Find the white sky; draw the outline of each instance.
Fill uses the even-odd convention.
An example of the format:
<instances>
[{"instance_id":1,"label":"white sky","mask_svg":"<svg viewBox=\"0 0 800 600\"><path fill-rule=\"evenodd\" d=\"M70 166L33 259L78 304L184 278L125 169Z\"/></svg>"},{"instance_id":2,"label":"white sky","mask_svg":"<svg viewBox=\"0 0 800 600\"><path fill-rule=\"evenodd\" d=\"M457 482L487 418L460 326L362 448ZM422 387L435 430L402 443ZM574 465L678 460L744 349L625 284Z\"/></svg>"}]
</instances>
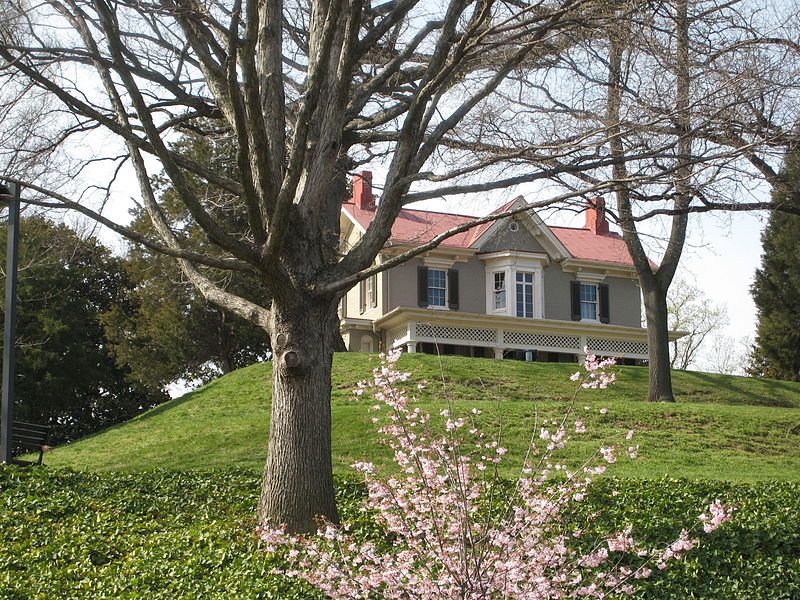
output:
<instances>
[{"instance_id":1,"label":"white sky","mask_svg":"<svg viewBox=\"0 0 800 600\"><path fill-rule=\"evenodd\" d=\"M760 264L761 248L760 235L766 221L766 214L744 213L707 213L691 215L686 245L677 277L685 279L697 286L714 304L727 306L729 324L721 334L733 340L754 336L756 312L749 290L756 269ZM414 204L419 208L482 216L521 193L531 202L541 198L542 190L522 187L495 191L468 199L431 200ZM130 169L125 168L114 185L114 192L104 211L106 216L123 223L129 221L128 212L133 203L132 199L139 197L138 186ZM549 213L541 210L540 214L546 223L579 227L584 224L584 215L562 211ZM101 227L97 230L102 240L119 252L123 245L118 236ZM654 260L658 260L659 235L656 227L650 253ZM379 166L375 171L375 186L381 188L383 175ZM98 169L96 175L98 184L109 174ZM152 174L158 173L158 168L154 161L148 161ZM768 189L756 190L756 196L767 197ZM85 218L71 216L66 219L72 222Z\"/></svg>"}]
</instances>

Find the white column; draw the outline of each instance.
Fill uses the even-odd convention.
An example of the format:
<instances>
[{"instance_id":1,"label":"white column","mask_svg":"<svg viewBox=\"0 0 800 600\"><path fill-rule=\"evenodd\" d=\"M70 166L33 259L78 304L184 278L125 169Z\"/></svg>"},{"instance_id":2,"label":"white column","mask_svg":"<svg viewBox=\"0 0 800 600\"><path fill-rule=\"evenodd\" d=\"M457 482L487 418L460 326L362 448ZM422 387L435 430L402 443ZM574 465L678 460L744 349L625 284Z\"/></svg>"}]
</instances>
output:
<instances>
[{"instance_id":1,"label":"white column","mask_svg":"<svg viewBox=\"0 0 800 600\"><path fill-rule=\"evenodd\" d=\"M408 342L407 345L407 352L410 353L416 353L417 351L417 342Z\"/></svg>"},{"instance_id":2,"label":"white column","mask_svg":"<svg viewBox=\"0 0 800 600\"><path fill-rule=\"evenodd\" d=\"M586 357L585 349L587 346L587 335L579 335L579 350L577 355L578 361L581 363L585 361Z\"/></svg>"},{"instance_id":3,"label":"white column","mask_svg":"<svg viewBox=\"0 0 800 600\"><path fill-rule=\"evenodd\" d=\"M494 358L500 360L504 359L503 358L504 350L503 348L494 348Z\"/></svg>"},{"instance_id":4,"label":"white column","mask_svg":"<svg viewBox=\"0 0 800 600\"><path fill-rule=\"evenodd\" d=\"M542 319L545 317L544 312L544 297L543 274L543 269L539 267L534 270L534 317L538 319Z\"/></svg>"}]
</instances>

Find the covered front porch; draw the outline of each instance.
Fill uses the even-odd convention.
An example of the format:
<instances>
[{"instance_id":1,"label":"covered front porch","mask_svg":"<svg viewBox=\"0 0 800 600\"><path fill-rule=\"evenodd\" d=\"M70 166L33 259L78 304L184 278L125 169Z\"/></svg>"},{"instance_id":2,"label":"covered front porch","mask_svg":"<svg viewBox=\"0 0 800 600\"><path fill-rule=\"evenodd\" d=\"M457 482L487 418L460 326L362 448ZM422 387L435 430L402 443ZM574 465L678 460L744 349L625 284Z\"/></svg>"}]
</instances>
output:
<instances>
[{"instance_id":1,"label":"covered front porch","mask_svg":"<svg viewBox=\"0 0 800 600\"><path fill-rule=\"evenodd\" d=\"M427 351L433 344L438 350L445 347L456 348L483 349L472 355L493 356L498 359L522 353L529 360L535 360L534 355L546 356L549 361L555 357L581 359L587 347L590 353L641 362L649 358L646 329L589 322L577 322L546 319L535 319L415 308L399 307L374 322L374 330L382 336L382 347L388 350L401 347L410 352ZM671 337L679 337L680 333L671 333Z\"/></svg>"}]
</instances>

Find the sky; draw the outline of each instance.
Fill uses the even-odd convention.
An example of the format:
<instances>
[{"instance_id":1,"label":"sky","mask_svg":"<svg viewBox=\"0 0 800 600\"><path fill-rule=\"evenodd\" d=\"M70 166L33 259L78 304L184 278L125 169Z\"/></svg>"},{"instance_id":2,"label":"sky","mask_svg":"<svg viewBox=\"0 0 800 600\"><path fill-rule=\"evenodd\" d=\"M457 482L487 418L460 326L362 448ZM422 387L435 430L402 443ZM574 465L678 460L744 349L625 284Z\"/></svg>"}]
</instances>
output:
<instances>
[{"instance_id":1,"label":"sky","mask_svg":"<svg viewBox=\"0 0 800 600\"><path fill-rule=\"evenodd\" d=\"M703 294L715 304L727 308L729 324L718 334L739 344L739 340L754 336L756 321L756 310L749 290L755 271L760 264L761 250L760 236L766 221L766 215L757 213L708 213L691 215L686 245L676 277L686 280L702 290ZM416 208L451 211L457 213L482 216L521 193L530 201L536 200L542 192L534 189L515 188L497 191L468 199L431 200L415 204ZM128 212L139 189L131 173L123 173L115 186L112 199L103 213L121 223L129 220ZM549 225L583 226L584 215L561 211L548 212L543 211L539 214ZM124 246L116 235L106 230L97 232L105 243L119 250ZM657 261L662 237L655 228L648 253ZM702 370L713 366L706 360L701 359L698 365ZM375 179L376 188L381 185L380 171L376 168ZM762 189L761 194L766 195L767 191Z\"/></svg>"}]
</instances>

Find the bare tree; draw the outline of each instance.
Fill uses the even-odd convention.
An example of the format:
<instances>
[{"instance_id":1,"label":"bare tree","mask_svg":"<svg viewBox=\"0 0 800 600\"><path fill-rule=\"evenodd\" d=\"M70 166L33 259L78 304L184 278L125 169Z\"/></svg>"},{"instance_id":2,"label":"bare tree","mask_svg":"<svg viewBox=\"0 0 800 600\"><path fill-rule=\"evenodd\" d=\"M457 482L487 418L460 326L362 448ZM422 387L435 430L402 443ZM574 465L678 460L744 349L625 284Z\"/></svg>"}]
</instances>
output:
<instances>
[{"instance_id":1,"label":"bare tree","mask_svg":"<svg viewBox=\"0 0 800 600\"><path fill-rule=\"evenodd\" d=\"M293 2L238 0L48 0L33 7L13 0L9 4L26 28L17 35L0 34L0 77L18 81L55 103L63 117L57 147L100 130L103 142L81 166L104 166L114 172L129 163L136 173L143 207L153 222L157 237L142 236L109 218L88 201L92 184L83 184L76 197L30 179L24 183L42 205L75 210L156 251L176 258L186 276L208 299L265 328L274 350L272 418L259 512L260 521L286 524L290 530L312 530L319 515L336 520L330 449L330 382L332 353L337 342L337 303L349 287L380 269L388 268L434 246L456 230L379 266L373 261L389 237L392 223L404 205L428 197L489 190L547 178L595 158L524 137L501 154L463 146L464 142L505 140L501 130L487 125L493 104L508 95L510 77L549 66L555 56L585 34L603 7L587 0L545 0L533 3L455 0L443 3L399 0L376 6L362 0ZM384 165L386 176L374 220L358 244L340 255L338 221L349 172L367 161ZM235 144L240 178L233 179L184 153L173 143L182 129ZM199 251L186 243L184 229L167 219L151 180L159 169L213 250ZM253 302L218 287L209 272L236 270L261 279L269 289L269 301ZM202 185L212 185L236 198L246 217L246 226L235 230L216 217L202 193ZM557 155L569 166L539 168L517 160L525 152Z\"/></svg>"},{"instance_id":2,"label":"bare tree","mask_svg":"<svg viewBox=\"0 0 800 600\"><path fill-rule=\"evenodd\" d=\"M705 354L704 365L710 372L729 375L737 375L742 376L746 375L749 364L754 340L750 336L736 337L718 333L713 335L709 344L710 348Z\"/></svg>"},{"instance_id":3,"label":"bare tree","mask_svg":"<svg viewBox=\"0 0 800 600\"><path fill-rule=\"evenodd\" d=\"M49 0L33 6L14 0L6 3L23 27L12 35L0 29L0 85L20 81L21 100L35 93L51 102L60 127L44 149L55 151L101 131L101 143L73 169L69 194L38 179L23 182L42 205L75 210L152 249L175 258L188 279L210 300L265 328L275 353L270 438L258 519L286 525L292 530L312 530L318 514L336 521L330 450L330 373L337 328L336 303L356 282L429 249L464 228L456 229L378 266L374 263L402 206L426 198L483 192L528 182L559 179L569 190L533 206L614 189L626 239L636 235L634 223L647 214L626 209L626 202L658 199L682 213L673 218L678 236L655 273L648 261L639 276L659 281L654 298L669 286L685 233L685 213L700 187L689 182L700 172L711 173L723 159L688 152L700 137L692 116L698 105L685 90L693 72L675 41L686 46L688 23L706 23L701 12L676 18L669 5L612 5L586 0L543 0L532 2L395 0L376 6L362 0L307 1L254 0ZM103 202L110 184L82 183L89 166L116 172L127 164L136 172L143 207L158 236L139 235L90 204L91 190L99 186ZM380 164L387 173L373 221L356 246L340 252L338 222L349 173L365 163ZM173 142L186 129L236 146L239 178L233 179L182 152ZM185 229L166 218L151 177L161 171L211 250L199 251L185 242ZM270 299L257 303L222 290L209 274L233 269L263 280ZM677 93L638 95L631 78L649 61L666 71ZM201 191L210 184L235 198L247 222L235 229L219 218ZM582 64L594 97L590 102L557 74ZM736 156L758 149L745 143ZM643 40L634 47L626 34Z\"/></svg>"},{"instance_id":4,"label":"bare tree","mask_svg":"<svg viewBox=\"0 0 800 600\"><path fill-rule=\"evenodd\" d=\"M774 184L778 179L772 166L793 143L798 114L793 106L800 90L795 46L786 54L781 43L758 27L758 14L745 12L749 5L683 0L665 4L663 14L656 14L656 20L662 23L651 36L643 31L634 36L651 60L664 65L667 82L642 95L640 86L630 84L639 77L630 67L642 51L621 41L611 42L608 117L611 128L630 119L631 108L644 105L641 98L663 97L663 101L645 104L648 122L644 129L657 139L672 140L674 155L645 166L654 177L645 186L620 185L615 192L623 234L636 266L643 293L648 324L650 371L649 400L674 401L668 359L666 299L686 240L689 213L736 207L749 178L761 175ZM656 267L647 258L637 224L658 212L647 207L636 212L635 204L669 201L669 232L661 263ZM628 134L612 137L611 153L621 158L641 137ZM614 165L615 177L621 183L632 171L631 163ZM659 112L670 115L667 120L652 120ZM771 202L762 202L761 207L774 208ZM631 95L628 102L621 101L627 93Z\"/></svg>"},{"instance_id":5,"label":"bare tree","mask_svg":"<svg viewBox=\"0 0 800 600\"><path fill-rule=\"evenodd\" d=\"M672 330L685 332L685 336L671 340L671 368L684 370L695 364L702 353L705 342L714 334L719 335L721 330L728 322L727 308L723 305L717 305L707 298L699 288L684 279L674 280L667 294L668 327Z\"/></svg>"},{"instance_id":6,"label":"bare tree","mask_svg":"<svg viewBox=\"0 0 800 600\"><path fill-rule=\"evenodd\" d=\"M614 205L609 212L619 223L637 272L644 299L648 333L650 377L648 397L653 401L673 401L668 337L667 298L686 240L689 215L714 210L796 209L788 205L754 199L756 184L765 180L771 185L785 185L776 169L783 155L798 139L800 83L800 47L796 42L798 11L783 5L764 10L746 1L678 0L655 3L621 3L610 9L600 35L584 37L559 56L547 78L519 81L531 100L527 101L532 115L548 111L559 121L562 141L570 133L588 153L593 142L598 169L584 163L578 172L564 171L556 177L566 186L612 182ZM647 251L656 238L661 241L659 265L651 261ZM661 229L654 232L650 220L661 219ZM550 165L565 166L558 157Z\"/></svg>"}]
</instances>

